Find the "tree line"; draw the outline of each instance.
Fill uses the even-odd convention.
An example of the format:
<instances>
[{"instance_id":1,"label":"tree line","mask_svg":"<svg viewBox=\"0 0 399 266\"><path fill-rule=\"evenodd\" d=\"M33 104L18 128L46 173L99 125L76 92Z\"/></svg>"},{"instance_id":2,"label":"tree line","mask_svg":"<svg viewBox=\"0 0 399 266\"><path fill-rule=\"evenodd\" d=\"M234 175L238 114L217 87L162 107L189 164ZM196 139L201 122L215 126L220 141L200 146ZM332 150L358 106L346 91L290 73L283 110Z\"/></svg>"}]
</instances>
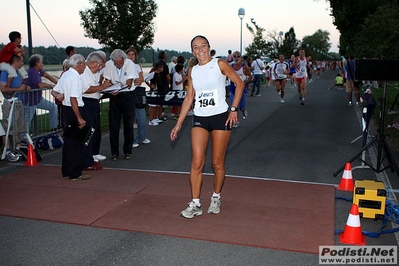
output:
<instances>
[{"instance_id":1,"label":"tree line","mask_svg":"<svg viewBox=\"0 0 399 266\"><path fill-rule=\"evenodd\" d=\"M253 42L249 46L245 48L247 55L252 57L260 54L263 56L269 56L277 59L279 54L284 54L286 57L292 54L298 54L298 49L305 49L306 55L310 55L314 59L339 59L339 55L372 58L387 59L391 60L399 58L399 0L353 0L349 1L345 0L326 0L330 5L331 15L333 19L332 23L336 26L340 33L339 48L339 53L333 53L329 52L331 45L329 37L330 33L321 29L317 30L314 34L306 36L301 40L296 39L294 27L285 32L268 31L256 23L255 19L251 19L251 24L246 23L247 28L252 35Z\"/></svg>"},{"instance_id":2,"label":"tree line","mask_svg":"<svg viewBox=\"0 0 399 266\"><path fill-rule=\"evenodd\" d=\"M349 1L345 0L330 0L331 15L334 18L333 23L340 32L340 39L339 50L342 55L353 55L359 58L364 57L386 59L399 59L399 0L353 0Z\"/></svg>"},{"instance_id":3,"label":"tree line","mask_svg":"<svg viewBox=\"0 0 399 266\"><path fill-rule=\"evenodd\" d=\"M51 65L61 65L63 61L66 57L65 48L54 46L45 47L43 46L33 47L33 53L42 55L44 64ZM158 61L158 55L161 49L157 48L158 49L146 49L142 50L139 54L139 63L144 64L152 64ZM193 56L191 52L185 51L186 52L181 52L173 50L163 50L167 52L169 60L174 56L182 55L186 58L190 58ZM86 58L91 52L99 50L91 47L76 47L77 53L81 54ZM27 55L24 59L24 64L28 65L29 56ZM109 59L110 52L108 50L104 50L104 51ZM24 50L28 52L28 47L23 45ZM6 45L1 42L0 49L1 49Z\"/></svg>"},{"instance_id":4,"label":"tree line","mask_svg":"<svg viewBox=\"0 0 399 266\"><path fill-rule=\"evenodd\" d=\"M253 58L260 54L263 57L278 58L280 54L284 55L287 60L293 54L298 55L300 49L304 49L307 56L311 56L314 60L326 60L339 59L339 54L329 51L331 47L330 38L329 39L330 32L320 29L311 35L306 35L300 40L296 38L295 30L293 26L286 32L267 31L267 30L256 23L255 19L251 19L251 25L247 23L246 26L252 35L253 42L246 47L245 48L246 55Z\"/></svg>"}]
</instances>

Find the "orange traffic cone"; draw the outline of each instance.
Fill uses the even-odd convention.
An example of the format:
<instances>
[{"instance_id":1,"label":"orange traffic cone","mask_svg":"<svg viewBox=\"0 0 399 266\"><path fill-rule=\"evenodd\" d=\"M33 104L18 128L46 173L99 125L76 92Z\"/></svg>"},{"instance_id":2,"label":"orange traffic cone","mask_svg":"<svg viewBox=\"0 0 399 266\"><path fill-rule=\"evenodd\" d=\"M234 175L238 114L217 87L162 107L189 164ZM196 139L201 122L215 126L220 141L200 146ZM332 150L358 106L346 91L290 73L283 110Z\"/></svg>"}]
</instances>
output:
<instances>
[{"instance_id":1,"label":"orange traffic cone","mask_svg":"<svg viewBox=\"0 0 399 266\"><path fill-rule=\"evenodd\" d=\"M352 207L350 211L344 231L344 232L339 235L339 242L344 244L365 245L366 245L366 237L362 235L362 230L360 222L359 212L358 207L356 204L352 204Z\"/></svg>"},{"instance_id":2,"label":"orange traffic cone","mask_svg":"<svg viewBox=\"0 0 399 266\"><path fill-rule=\"evenodd\" d=\"M354 189L354 183L352 177L352 170L351 163L346 163L341 181L338 187L336 188L339 190L349 191L353 191Z\"/></svg>"},{"instance_id":3,"label":"orange traffic cone","mask_svg":"<svg viewBox=\"0 0 399 266\"><path fill-rule=\"evenodd\" d=\"M35 166L37 165L37 161L36 156L34 151L33 146L34 145L30 144L28 145L28 149L26 161L26 166Z\"/></svg>"}]
</instances>

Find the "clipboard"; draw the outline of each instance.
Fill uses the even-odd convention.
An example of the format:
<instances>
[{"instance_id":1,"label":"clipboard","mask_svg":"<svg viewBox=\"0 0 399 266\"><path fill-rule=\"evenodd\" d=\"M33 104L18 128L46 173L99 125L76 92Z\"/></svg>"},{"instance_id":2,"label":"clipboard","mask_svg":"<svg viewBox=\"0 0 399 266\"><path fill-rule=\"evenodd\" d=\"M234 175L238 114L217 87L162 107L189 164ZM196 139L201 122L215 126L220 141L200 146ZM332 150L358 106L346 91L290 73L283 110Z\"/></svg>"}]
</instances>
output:
<instances>
[{"instance_id":1,"label":"clipboard","mask_svg":"<svg viewBox=\"0 0 399 266\"><path fill-rule=\"evenodd\" d=\"M114 92L116 93L121 92L125 90L126 91L130 91L129 86L127 85L119 86L121 85L120 83L116 83L101 91L102 92L104 93L105 92L111 93Z\"/></svg>"},{"instance_id":2,"label":"clipboard","mask_svg":"<svg viewBox=\"0 0 399 266\"><path fill-rule=\"evenodd\" d=\"M95 131L95 129L89 126L86 126L81 129L79 128L78 123L71 123L67 125L67 126L64 130L64 136L67 137L71 138L82 143L84 146L88 146L91 139Z\"/></svg>"},{"instance_id":3,"label":"clipboard","mask_svg":"<svg viewBox=\"0 0 399 266\"><path fill-rule=\"evenodd\" d=\"M128 85L123 85L125 86L120 87L120 89L113 91L116 93L121 92L125 92L130 91L130 89Z\"/></svg>"}]
</instances>

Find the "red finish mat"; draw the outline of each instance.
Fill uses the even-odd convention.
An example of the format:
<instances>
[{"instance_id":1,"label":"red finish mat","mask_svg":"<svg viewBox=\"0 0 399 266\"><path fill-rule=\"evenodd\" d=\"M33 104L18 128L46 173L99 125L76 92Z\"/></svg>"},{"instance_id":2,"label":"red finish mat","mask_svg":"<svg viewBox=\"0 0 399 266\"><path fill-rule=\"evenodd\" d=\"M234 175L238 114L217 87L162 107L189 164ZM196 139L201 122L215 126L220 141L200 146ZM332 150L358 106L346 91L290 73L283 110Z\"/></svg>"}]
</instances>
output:
<instances>
[{"instance_id":1,"label":"red finish mat","mask_svg":"<svg viewBox=\"0 0 399 266\"><path fill-rule=\"evenodd\" d=\"M313 253L318 254L318 245L334 245L334 202L335 190L334 186L290 182L227 177L222 195L221 211L218 215L206 213L212 191L212 177L205 175L201 199L204 215L190 219L181 218L179 214L187 205L190 200L188 173L167 173L143 171L107 169L89 172L93 176L91 180L79 181L70 181L61 177L60 166L37 165L0 178L0 215L19 217L113 229L132 231L249 246Z\"/></svg>"}]
</instances>

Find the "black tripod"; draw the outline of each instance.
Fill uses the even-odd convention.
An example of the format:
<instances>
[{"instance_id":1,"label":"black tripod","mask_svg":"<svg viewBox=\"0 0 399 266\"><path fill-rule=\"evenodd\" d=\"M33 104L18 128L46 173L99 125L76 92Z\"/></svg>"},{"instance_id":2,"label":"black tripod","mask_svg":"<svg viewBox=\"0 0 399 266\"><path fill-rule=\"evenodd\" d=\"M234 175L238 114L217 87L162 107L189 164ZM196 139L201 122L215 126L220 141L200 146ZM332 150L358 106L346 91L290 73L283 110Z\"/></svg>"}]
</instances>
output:
<instances>
[{"instance_id":1,"label":"black tripod","mask_svg":"<svg viewBox=\"0 0 399 266\"><path fill-rule=\"evenodd\" d=\"M390 167L392 173L396 170L399 177L399 168L389 147L384 134L385 109L386 105L386 82L384 82L383 91L383 95L381 99L381 108L380 113L381 111L380 121L379 134L377 135L355 155L351 158L348 162L352 163L355 159L357 159L365 164L371 169L378 173L379 173ZM362 153L378 141L378 149L376 168L370 163L366 162L363 158L359 157ZM343 171L345 166L342 166L339 170L334 173L333 176L337 176L341 171ZM386 157L389 163L389 164L384 167L381 166L384 161Z\"/></svg>"},{"instance_id":2,"label":"black tripod","mask_svg":"<svg viewBox=\"0 0 399 266\"><path fill-rule=\"evenodd\" d=\"M398 92L394 100L390 109L389 108L389 112L392 112L395 106L395 105L399 105L398 101L399 97L399 92Z\"/></svg>"}]
</instances>

